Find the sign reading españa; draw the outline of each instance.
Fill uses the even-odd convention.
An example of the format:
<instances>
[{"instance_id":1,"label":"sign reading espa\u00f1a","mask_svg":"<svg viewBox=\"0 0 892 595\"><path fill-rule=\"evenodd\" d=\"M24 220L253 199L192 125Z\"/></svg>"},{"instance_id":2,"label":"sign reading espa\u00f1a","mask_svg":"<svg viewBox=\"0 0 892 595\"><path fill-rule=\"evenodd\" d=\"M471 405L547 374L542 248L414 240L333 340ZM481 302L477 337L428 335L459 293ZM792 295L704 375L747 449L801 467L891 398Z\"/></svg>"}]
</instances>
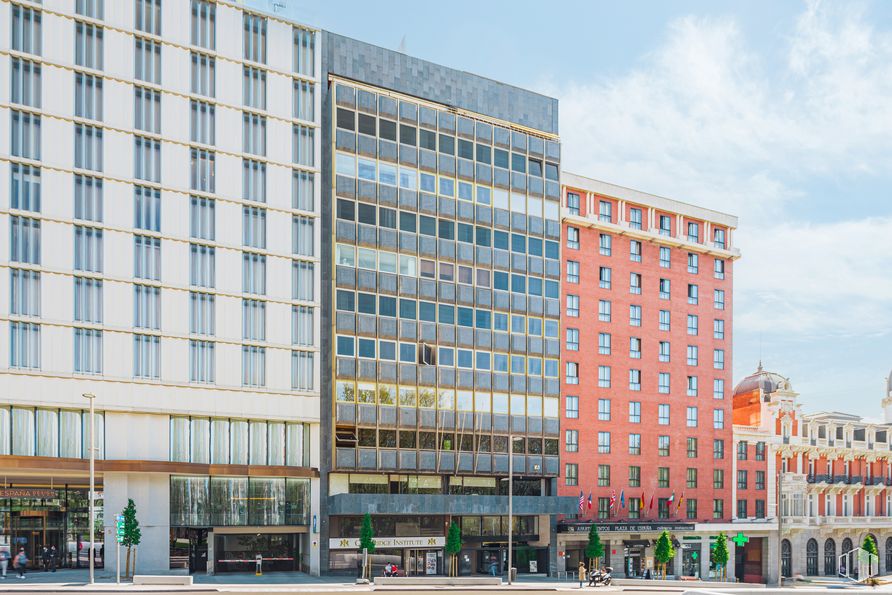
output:
<instances>
[{"instance_id":1,"label":"sign reading espa\u00f1a","mask_svg":"<svg viewBox=\"0 0 892 595\"><path fill-rule=\"evenodd\" d=\"M441 547L445 547L445 536L437 536L433 537L374 537L376 549L383 548L400 548L407 547L412 548ZM359 538L330 538L329 543L329 549L359 549Z\"/></svg>"}]
</instances>

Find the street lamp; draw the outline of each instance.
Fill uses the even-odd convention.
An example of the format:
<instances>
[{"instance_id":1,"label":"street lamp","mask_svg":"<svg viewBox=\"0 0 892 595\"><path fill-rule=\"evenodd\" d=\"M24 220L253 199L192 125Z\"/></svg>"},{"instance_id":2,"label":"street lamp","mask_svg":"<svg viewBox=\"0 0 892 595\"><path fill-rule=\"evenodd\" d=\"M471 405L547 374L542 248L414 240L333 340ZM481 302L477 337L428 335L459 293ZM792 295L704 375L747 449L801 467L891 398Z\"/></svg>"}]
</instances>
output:
<instances>
[{"instance_id":1,"label":"street lamp","mask_svg":"<svg viewBox=\"0 0 892 595\"><path fill-rule=\"evenodd\" d=\"M89 467L89 537L90 541L89 546L89 584L95 584L94 569L94 547L95 503L94 499L95 487L95 414L94 407L95 395L91 393L85 393L81 396L89 400L90 412L90 429L89 452L90 456Z\"/></svg>"}]
</instances>

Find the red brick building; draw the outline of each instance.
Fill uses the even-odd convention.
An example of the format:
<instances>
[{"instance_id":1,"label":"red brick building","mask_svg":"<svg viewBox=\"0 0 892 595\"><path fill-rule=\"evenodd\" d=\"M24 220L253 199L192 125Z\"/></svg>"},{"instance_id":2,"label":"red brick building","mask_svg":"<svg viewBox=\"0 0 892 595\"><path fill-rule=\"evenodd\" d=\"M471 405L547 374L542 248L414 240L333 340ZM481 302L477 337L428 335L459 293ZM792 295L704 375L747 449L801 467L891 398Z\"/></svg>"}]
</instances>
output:
<instances>
[{"instance_id":1,"label":"red brick building","mask_svg":"<svg viewBox=\"0 0 892 595\"><path fill-rule=\"evenodd\" d=\"M703 564L696 524L728 521L733 518L732 358L733 262L740 256L731 241L736 217L564 172L563 179L563 263L562 431L560 495L583 496L584 504L577 519L566 519L559 529L569 536L564 540L566 567L573 567L581 544L570 535L596 521L609 539L608 555L612 565L635 575L643 571L649 552L648 540L668 526L691 554L679 557L679 571L699 575ZM627 530L630 522L638 530Z\"/></svg>"}]
</instances>

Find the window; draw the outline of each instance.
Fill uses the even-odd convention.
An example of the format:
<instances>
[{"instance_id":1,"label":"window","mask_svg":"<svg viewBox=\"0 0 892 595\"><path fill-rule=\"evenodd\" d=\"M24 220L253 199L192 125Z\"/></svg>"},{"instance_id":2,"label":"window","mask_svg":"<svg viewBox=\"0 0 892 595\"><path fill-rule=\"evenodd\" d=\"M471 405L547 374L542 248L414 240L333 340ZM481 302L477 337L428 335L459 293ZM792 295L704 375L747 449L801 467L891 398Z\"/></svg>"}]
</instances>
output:
<instances>
[{"instance_id":1,"label":"window","mask_svg":"<svg viewBox=\"0 0 892 595\"><path fill-rule=\"evenodd\" d=\"M670 268L671 264L671 249L668 247L660 247L659 260L660 266L663 268Z\"/></svg>"},{"instance_id":2,"label":"window","mask_svg":"<svg viewBox=\"0 0 892 595\"><path fill-rule=\"evenodd\" d=\"M713 395L714 399L724 399L724 379L714 379L714 384Z\"/></svg>"},{"instance_id":3,"label":"window","mask_svg":"<svg viewBox=\"0 0 892 595\"><path fill-rule=\"evenodd\" d=\"M567 227L567 248L578 249L580 248L579 229L574 227Z\"/></svg>"},{"instance_id":4,"label":"window","mask_svg":"<svg viewBox=\"0 0 892 595\"><path fill-rule=\"evenodd\" d=\"M311 82L295 80L293 84L293 117L302 120L311 121L314 119L315 107L315 85Z\"/></svg>"},{"instance_id":5,"label":"window","mask_svg":"<svg viewBox=\"0 0 892 595\"><path fill-rule=\"evenodd\" d=\"M261 110L266 110L266 72L261 69L248 66L243 66L243 105Z\"/></svg>"},{"instance_id":6,"label":"window","mask_svg":"<svg viewBox=\"0 0 892 595\"><path fill-rule=\"evenodd\" d=\"M194 244L190 244L190 283L195 286L211 288L215 287L215 247Z\"/></svg>"},{"instance_id":7,"label":"window","mask_svg":"<svg viewBox=\"0 0 892 595\"><path fill-rule=\"evenodd\" d=\"M637 433L632 433L628 435L629 449L629 455L641 455L641 435Z\"/></svg>"},{"instance_id":8,"label":"window","mask_svg":"<svg viewBox=\"0 0 892 595\"><path fill-rule=\"evenodd\" d=\"M266 18L259 15L245 13L243 16L243 39L244 59L255 62L266 63L266 49L267 23Z\"/></svg>"},{"instance_id":9,"label":"window","mask_svg":"<svg viewBox=\"0 0 892 595\"><path fill-rule=\"evenodd\" d=\"M687 458L698 458L698 443L697 438L693 437L688 437L686 442L687 450Z\"/></svg>"},{"instance_id":10,"label":"window","mask_svg":"<svg viewBox=\"0 0 892 595\"><path fill-rule=\"evenodd\" d=\"M713 499L713 519L722 519L724 516L724 500L720 499Z\"/></svg>"},{"instance_id":11,"label":"window","mask_svg":"<svg viewBox=\"0 0 892 595\"><path fill-rule=\"evenodd\" d=\"M23 270L10 268L10 314L21 316L40 316L40 273L36 271Z\"/></svg>"},{"instance_id":12,"label":"window","mask_svg":"<svg viewBox=\"0 0 892 595\"><path fill-rule=\"evenodd\" d=\"M687 396L696 397L698 394L698 380L697 376L687 376Z\"/></svg>"},{"instance_id":13,"label":"window","mask_svg":"<svg viewBox=\"0 0 892 595\"><path fill-rule=\"evenodd\" d=\"M579 370L579 365L575 362L567 362L565 369L565 382L568 384L579 384L579 378L578 374Z\"/></svg>"},{"instance_id":14,"label":"window","mask_svg":"<svg viewBox=\"0 0 892 595\"><path fill-rule=\"evenodd\" d=\"M629 423L641 423L641 402L629 401Z\"/></svg>"},{"instance_id":15,"label":"window","mask_svg":"<svg viewBox=\"0 0 892 595\"><path fill-rule=\"evenodd\" d=\"M76 21L75 36L75 63L80 66L97 70L103 70L103 31L102 27L87 23Z\"/></svg>"},{"instance_id":16,"label":"window","mask_svg":"<svg viewBox=\"0 0 892 595\"><path fill-rule=\"evenodd\" d=\"M720 340L724 339L724 319L714 319L714 339Z\"/></svg>"},{"instance_id":17,"label":"window","mask_svg":"<svg viewBox=\"0 0 892 595\"><path fill-rule=\"evenodd\" d=\"M610 487L610 465L598 465L598 487Z\"/></svg>"},{"instance_id":18,"label":"window","mask_svg":"<svg viewBox=\"0 0 892 595\"><path fill-rule=\"evenodd\" d=\"M606 222L612 222L612 203L604 200L599 200L599 220Z\"/></svg>"},{"instance_id":19,"label":"window","mask_svg":"<svg viewBox=\"0 0 892 595\"><path fill-rule=\"evenodd\" d=\"M39 63L13 58L11 60L11 102L38 108L41 108L41 67Z\"/></svg>"},{"instance_id":20,"label":"window","mask_svg":"<svg viewBox=\"0 0 892 595\"><path fill-rule=\"evenodd\" d=\"M266 303L260 300L242 299L242 338L246 340L257 341L262 341L266 340Z\"/></svg>"},{"instance_id":21,"label":"window","mask_svg":"<svg viewBox=\"0 0 892 595\"><path fill-rule=\"evenodd\" d=\"M15 163L10 163L10 177L11 187L10 192L11 208L21 210L40 212L41 206L41 172L39 168Z\"/></svg>"},{"instance_id":22,"label":"window","mask_svg":"<svg viewBox=\"0 0 892 595\"><path fill-rule=\"evenodd\" d=\"M687 272L693 274L697 274L699 269L699 256L694 253L688 253L688 259Z\"/></svg>"},{"instance_id":23,"label":"window","mask_svg":"<svg viewBox=\"0 0 892 595\"><path fill-rule=\"evenodd\" d=\"M75 124L75 167L82 169L89 169L98 171L102 171L103 161L102 143L103 137L103 132L101 128L79 124Z\"/></svg>"},{"instance_id":24,"label":"window","mask_svg":"<svg viewBox=\"0 0 892 595\"><path fill-rule=\"evenodd\" d=\"M243 253L243 292L264 295L266 292L266 256L252 253Z\"/></svg>"},{"instance_id":25,"label":"window","mask_svg":"<svg viewBox=\"0 0 892 595\"><path fill-rule=\"evenodd\" d=\"M249 159L242 159L242 195L244 199L256 202L266 202L266 164L262 162Z\"/></svg>"},{"instance_id":26,"label":"window","mask_svg":"<svg viewBox=\"0 0 892 595\"><path fill-rule=\"evenodd\" d=\"M714 349L714 369L720 369L718 370L724 369L724 349Z\"/></svg>"},{"instance_id":27,"label":"window","mask_svg":"<svg viewBox=\"0 0 892 595\"><path fill-rule=\"evenodd\" d=\"M74 370L77 373L88 374L102 374L102 331L93 329L74 328Z\"/></svg>"},{"instance_id":28,"label":"window","mask_svg":"<svg viewBox=\"0 0 892 595\"><path fill-rule=\"evenodd\" d=\"M755 502L755 517L761 519L765 519L765 500L757 499Z\"/></svg>"},{"instance_id":29,"label":"window","mask_svg":"<svg viewBox=\"0 0 892 595\"><path fill-rule=\"evenodd\" d=\"M191 186L193 190L211 193L215 192L215 153L213 152L194 148L190 150L191 158Z\"/></svg>"},{"instance_id":30,"label":"window","mask_svg":"<svg viewBox=\"0 0 892 595\"><path fill-rule=\"evenodd\" d=\"M298 255L307 256L314 256L314 227L315 219L307 217L293 216L293 253Z\"/></svg>"},{"instance_id":31,"label":"window","mask_svg":"<svg viewBox=\"0 0 892 595\"><path fill-rule=\"evenodd\" d=\"M630 326L641 327L641 306L635 305L630 305L630 320L629 322Z\"/></svg>"},{"instance_id":32,"label":"window","mask_svg":"<svg viewBox=\"0 0 892 595\"><path fill-rule=\"evenodd\" d=\"M266 349L263 347L243 345L242 348L242 384L245 386L256 386L260 387L265 386L265 377Z\"/></svg>"},{"instance_id":33,"label":"window","mask_svg":"<svg viewBox=\"0 0 892 595\"><path fill-rule=\"evenodd\" d=\"M607 300L599 300L599 321L604 322L611 322L611 302ZM577 313L576 316L578 316L578 296L577 299L576 309Z\"/></svg>"},{"instance_id":34,"label":"window","mask_svg":"<svg viewBox=\"0 0 892 595\"><path fill-rule=\"evenodd\" d=\"M687 239L692 242L699 242L699 224L694 222L687 222Z\"/></svg>"},{"instance_id":35,"label":"window","mask_svg":"<svg viewBox=\"0 0 892 595\"><path fill-rule=\"evenodd\" d=\"M630 337L630 341L629 356L632 359L641 359L641 339L637 337Z\"/></svg>"},{"instance_id":36,"label":"window","mask_svg":"<svg viewBox=\"0 0 892 595\"><path fill-rule=\"evenodd\" d=\"M578 465L574 463L565 463L565 484L568 486L578 486Z\"/></svg>"},{"instance_id":37,"label":"window","mask_svg":"<svg viewBox=\"0 0 892 595\"><path fill-rule=\"evenodd\" d=\"M41 225L39 220L15 216L11 216L10 221L10 260L14 262L39 265L41 261Z\"/></svg>"},{"instance_id":38,"label":"window","mask_svg":"<svg viewBox=\"0 0 892 595\"><path fill-rule=\"evenodd\" d=\"M610 355L611 351L611 335L608 333L599 333L598 338L598 353L601 355Z\"/></svg>"},{"instance_id":39,"label":"window","mask_svg":"<svg viewBox=\"0 0 892 595\"><path fill-rule=\"evenodd\" d=\"M598 497L598 519L601 520L608 519L610 515L610 499L605 497Z\"/></svg>"},{"instance_id":40,"label":"window","mask_svg":"<svg viewBox=\"0 0 892 595\"><path fill-rule=\"evenodd\" d=\"M579 296L567 294L567 299L566 314L570 317L579 317Z\"/></svg>"},{"instance_id":41,"label":"window","mask_svg":"<svg viewBox=\"0 0 892 595\"><path fill-rule=\"evenodd\" d=\"M306 126L293 125L293 136L292 159L294 163L301 165L312 167L315 163L314 152L314 129Z\"/></svg>"},{"instance_id":42,"label":"window","mask_svg":"<svg viewBox=\"0 0 892 595\"><path fill-rule=\"evenodd\" d=\"M152 40L135 37L134 41L135 47L135 73L134 75L136 79L159 85L161 84L161 43Z\"/></svg>"},{"instance_id":43,"label":"window","mask_svg":"<svg viewBox=\"0 0 892 595\"><path fill-rule=\"evenodd\" d=\"M138 278L160 281L161 277L161 242L160 238L135 235L134 238L134 276Z\"/></svg>"},{"instance_id":44,"label":"window","mask_svg":"<svg viewBox=\"0 0 892 595\"><path fill-rule=\"evenodd\" d=\"M211 50L215 49L215 23L216 3L209 0L192 0L191 41L192 45L199 46Z\"/></svg>"},{"instance_id":45,"label":"window","mask_svg":"<svg viewBox=\"0 0 892 595\"><path fill-rule=\"evenodd\" d=\"M135 0L135 29L159 36L161 35L161 0Z\"/></svg>"},{"instance_id":46,"label":"window","mask_svg":"<svg viewBox=\"0 0 892 595\"><path fill-rule=\"evenodd\" d=\"M714 459L724 459L724 440L720 439L715 439L713 442L713 451Z\"/></svg>"},{"instance_id":47,"label":"window","mask_svg":"<svg viewBox=\"0 0 892 595\"><path fill-rule=\"evenodd\" d=\"M190 333L195 334L213 336L215 333L215 295L195 292L190 292Z\"/></svg>"},{"instance_id":48,"label":"window","mask_svg":"<svg viewBox=\"0 0 892 595\"><path fill-rule=\"evenodd\" d=\"M598 399L598 417L599 421L610 421L611 417L611 403L610 399Z\"/></svg>"},{"instance_id":49,"label":"window","mask_svg":"<svg viewBox=\"0 0 892 595\"><path fill-rule=\"evenodd\" d=\"M575 261L567 261L567 283L579 283L579 262Z\"/></svg>"},{"instance_id":50,"label":"window","mask_svg":"<svg viewBox=\"0 0 892 595\"><path fill-rule=\"evenodd\" d=\"M243 207L243 245L246 246L261 249L266 249L266 209L255 207Z\"/></svg>"},{"instance_id":51,"label":"window","mask_svg":"<svg viewBox=\"0 0 892 595\"><path fill-rule=\"evenodd\" d=\"M687 348L687 366L698 366L698 346L689 345Z\"/></svg>"},{"instance_id":52,"label":"window","mask_svg":"<svg viewBox=\"0 0 892 595\"><path fill-rule=\"evenodd\" d=\"M697 500L689 498L686 501L686 518L692 520L697 519Z\"/></svg>"},{"instance_id":53,"label":"window","mask_svg":"<svg viewBox=\"0 0 892 595\"><path fill-rule=\"evenodd\" d=\"M603 234L599 234L599 254L606 256L610 256L612 252L612 238L610 235L601 233Z\"/></svg>"},{"instance_id":54,"label":"window","mask_svg":"<svg viewBox=\"0 0 892 595\"><path fill-rule=\"evenodd\" d=\"M641 371L636 369L629 369L629 390L634 391L641 391Z\"/></svg>"},{"instance_id":55,"label":"window","mask_svg":"<svg viewBox=\"0 0 892 595\"><path fill-rule=\"evenodd\" d=\"M747 452L748 446L747 441L739 441L737 445L737 460L747 460L748 456Z\"/></svg>"},{"instance_id":56,"label":"window","mask_svg":"<svg viewBox=\"0 0 892 595\"><path fill-rule=\"evenodd\" d=\"M670 394L670 374L667 372L660 372L658 376L658 392L662 394Z\"/></svg>"},{"instance_id":57,"label":"window","mask_svg":"<svg viewBox=\"0 0 892 595\"><path fill-rule=\"evenodd\" d=\"M215 57L193 52L191 54L191 92L210 97L215 97Z\"/></svg>"},{"instance_id":58,"label":"window","mask_svg":"<svg viewBox=\"0 0 892 595\"><path fill-rule=\"evenodd\" d=\"M134 351L133 376L139 378L145 378L156 379L160 377L160 337L153 335L146 335L134 334Z\"/></svg>"},{"instance_id":59,"label":"window","mask_svg":"<svg viewBox=\"0 0 892 595\"><path fill-rule=\"evenodd\" d=\"M24 158L38 160L41 158L41 120L39 116L14 110L11 113L12 128L11 137L11 150L13 155Z\"/></svg>"},{"instance_id":60,"label":"window","mask_svg":"<svg viewBox=\"0 0 892 595\"><path fill-rule=\"evenodd\" d=\"M608 366L598 366L598 386L601 388L609 388L611 384L611 368Z\"/></svg>"},{"instance_id":61,"label":"window","mask_svg":"<svg viewBox=\"0 0 892 595\"><path fill-rule=\"evenodd\" d=\"M605 289L611 289L611 276L612 270L608 267L599 267L599 287Z\"/></svg>"},{"instance_id":62,"label":"window","mask_svg":"<svg viewBox=\"0 0 892 595\"><path fill-rule=\"evenodd\" d=\"M670 421L670 404L658 404L658 421L659 425L669 425Z\"/></svg>"},{"instance_id":63,"label":"window","mask_svg":"<svg viewBox=\"0 0 892 595\"><path fill-rule=\"evenodd\" d=\"M41 54L42 39L41 30L41 13L40 11L13 4L11 5L12 15L12 24L11 31L12 49L18 51L37 55Z\"/></svg>"},{"instance_id":64,"label":"window","mask_svg":"<svg viewBox=\"0 0 892 595\"><path fill-rule=\"evenodd\" d=\"M134 136L135 145L134 156L134 177L138 179L144 180L156 183L160 183L161 154L161 146L160 141L155 140L138 136Z\"/></svg>"},{"instance_id":65,"label":"window","mask_svg":"<svg viewBox=\"0 0 892 595\"><path fill-rule=\"evenodd\" d=\"M190 235L194 238L213 241L215 238L215 203L213 199L193 196L190 200Z\"/></svg>"},{"instance_id":66,"label":"window","mask_svg":"<svg viewBox=\"0 0 892 595\"><path fill-rule=\"evenodd\" d=\"M10 321L10 360L9 364L11 368L30 369L40 369L40 325L32 323Z\"/></svg>"},{"instance_id":67,"label":"window","mask_svg":"<svg viewBox=\"0 0 892 595\"><path fill-rule=\"evenodd\" d=\"M293 34L293 43L294 47L293 66L295 72L309 76L313 76L315 72L315 32L297 27L294 27Z\"/></svg>"},{"instance_id":68,"label":"window","mask_svg":"<svg viewBox=\"0 0 892 595\"><path fill-rule=\"evenodd\" d=\"M714 228L713 232L714 234L714 247L725 248L726 244L725 240L726 234L724 229Z\"/></svg>"},{"instance_id":69,"label":"window","mask_svg":"<svg viewBox=\"0 0 892 595\"><path fill-rule=\"evenodd\" d=\"M686 468L686 488L695 489L697 488L698 478L698 470L695 468Z\"/></svg>"},{"instance_id":70,"label":"window","mask_svg":"<svg viewBox=\"0 0 892 595\"><path fill-rule=\"evenodd\" d=\"M720 259L714 259L714 277L717 279L725 279L725 261Z\"/></svg>"},{"instance_id":71,"label":"window","mask_svg":"<svg viewBox=\"0 0 892 595\"><path fill-rule=\"evenodd\" d=\"M629 470L628 483L629 487L640 487L641 483L641 470L640 466L629 466ZM637 498L630 498L630 505L634 502L638 502L640 505L640 500Z\"/></svg>"},{"instance_id":72,"label":"window","mask_svg":"<svg viewBox=\"0 0 892 595\"><path fill-rule=\"evenodd\" d=\"M694 284L688 284L688 288L687 292L688 298L688 303L694 305L698 305L698 286Z\"/></svg>"},{"instance_id":73,"label":"window","mask_svg":"<svg viewBox=\"0 0 892 595\"><path fill-rule=\"evenodd\" d=\"M598 432L598 452L602 454L610 454L610 432Z\"/></svg>"},{"instance_id":74,"label":"window","mask_svg":"<svg viewBox=\"0 0 892 595\"><path fill-rule=\"evenodd\" d=\"M569 192L567 194L567 206L569 211L571 215L580 215L580 197L577 193Z\"/></svg>"},{"instance_id":75,"label":"window","mask_svg":"<svg viewBox=\"0 0 892 595\"><path fill-rule=\"evenodd\" d=\"M214 358L215 344L209 341L190 340L190 381L198 383L215 383L215 356Z\"/></svg>"},{"instance_id":76,"label":"window","mask_svg":"<svg viewBox=\"0 0 892 595\"><path fill-rule=\"evenodd\" d=\"M661 278L659 281L659 297L666 300L670 299L671 289L670 279Z\"/></svg>"},{"instance_id":77,"label":"window","mask_svg":"<svg viewBox=\"0 0 892 595\"><path fill-rule=\"evenodd\" d=\"M657 487L662 488L669 488L669 468L665 467L658 467L658 482Z\"/></svg>"},{"instance_id":78,"label":"window","mask_svg":"<svg viewBox=\"0 0 892 595\"><path fill-rule=\"evenodd\" d=\"M195 100L190 100L190 138L191 142L209 145L215 144L215 106L207 102ZM155 130L155 132L160 132L160 130Z\"/></svg>"},{"instance_id":79,"label":"window","mask_svg":"<svg viewBox=\"0 0 892 595\"><path fill-rule=\"evenodd\" d=\"M670 362L670 342L666 341L659 341L659 347L658 358L660 362Z\"/></svg>"},{"instance_id":80,"label":"window","mask_svg":"<svg viewBox=\"0 0 892 595\"><path fill-rule=\"evenodd\" d=\"M670 311L666 310L660 310L659 315L659 330L664 331L669 331L671 327L670 322Z\"/></svg>"},{"instance_id":81,"label":"window","mask_svg":"<svg viewBox=\"0 0 892 595\"><path fill-rule=\"evenodd\" d=\"M724 429L724 410L720 409L714 409L713 424L714 429Z\"/></svg>"},{"instance_id":82,"label":"window","mask_svg":"<svg viewBox=\"0 0 892 595\"><path fill-rule=\"evenodd\" d=\"M765 457L766 443L764 442L757 442L755 452L755 461L764 461Z\"/></svg>"},{"instance_id":83,"label":"window","mask_svg":"<svg viewBox=\"0 0 892 595\"><path fill-rule=\"evenodd\" d=\"M632 272L634 273L630 273L630 294L640 294L642 281L641 280L641 274Z\"/></svg>"},{"instance_id":84,"label":"window","mask_svg":"<svg viewBox=\"0 0 892 595\"><path fill-rule=\"evenodd\" d=\"M264 156L266 155L266 118L260 115L243 112L243 152Z\"/></svg>"},{"instance_id":85,"label":"window","mask_svg":"<svg viewBox=\"0 0 892 595\"><path fill-rule=\"evenodd\" d=\"M737 470L737 489L742 490L748 489L748 475L746 470Z\"/></svg>"},{"instance_id":86,"label":"window","mask_svg":"<svg viewBox=\"0 0 892 595\"><path fill-rule=\"evenodd\" d=\"M315 272L313 263L298 261L292 261L292 298L297 300L308 301L313 301L315 294L314 284Z\"/></svg>"},{"instance_id":87,"label":"window","mask_svg":"<svg viewBox=\"0 0 892 595\"><path fill-rule=\"evenodd\" d=\"M74 250L75 270L93 272L102 272L103 264L103 230L80 226L75 226L75 239Z\"/></svg>"},{"instance_id":88,"label":"window","mask_svg":"<svg viewBox=\"0 0 892 595\"><path fill-rule=\"evenodd\" d=\"M633 262L641 262L642 252L642 242L635 240L630 240L630 260Z\"/></svg>"},{"instance_id":89,"label":"window","mask_svg":"<svg viewBox=\"0 0 892 595\"><path fill-rule=\"evenodd\" d=\"M579 445L578 442L578 430L565 430L565 450L568 452L578 452Z\"/></svg>"},{"instance_id":90,"label":"window","mask_svg":"<svg viewBox=\"0 0 892 595\"><path fill-rule=\"evenodd\" d=\"M724 471L721 469L713 469L713 489L724 489Z\"/></svg>"},{"instance_id":91,"label":"window","mask_svg":"<svg viewBox=\"0 0 892 595\"><path fill-rule=\"evenodd\" d=\"M724 310L725 304L725 295L724 290L720 290L716 289L714 292L714 308L720 310Z\"/></svg>"},{"instance_id":92,"label":"window","mask_svg":"<svg viewBox=\"0 0 892 595\"><path fill-rule=\"evenodd\" d=\"M84 322L98 324L102 324L103 304L103 283L101 280L78 277L74 277L74 320L78 322Z\"/></svg>"},{"instance_id":93,"label":"window","mask_svg":"<svg viewBox=\"0 0 892 595\"><path fill-rule=\"evenodd\" d=\"M765 490L765 471L757 470L755 477L755 490Z\"/></svg>"},{"instance_id":94,"label":"window","mask_svg":"<svg viewBox=\"0 0 892 595\"><path fill-rule=\"evenodd\" d=\"M578 329L567 328L566 333L566 349L570 351L579 351L579 333Z\"/></svg>"},{"instance_id":95,"label":"window","mask_svg":"<svg viewBox=\"0 0 892 595\"><path fill-rule=\"evenodd\" d=\"M688 335L694 336L698 335L698 316L690 314L687 317L687 331Z\"/></svg>"},{"instance_id":96,"label":"window","mask_svg":"<svg viewBox=\"0 0 892 595\"><path fill-rule=\"evenodd\" d=\"M292 351L292 389L299 390L311 390L315 387L314 380L314 353L303 351Z\"/></svg>"},{"instance_id":97,"label":"window","mask_svg":"<svg viewBox=\"0 0 892 595\"><path fill-rule=\"evenodd\" d=\"M688 406L686 412L686 423L687 427L696 428L698 424L698 411L697 407L693 406Z\"/></svg>"},{"instance_id":98,"label":"window","mask_svg":"<svg viewBox=\"0 0 892 595\"><path fill-rule=\"evenodd\" d=\"M566 418L571 419L578 419L579 415L579 400L578 396L565 396L565 414Z\"/></svg>"}]
</instances>

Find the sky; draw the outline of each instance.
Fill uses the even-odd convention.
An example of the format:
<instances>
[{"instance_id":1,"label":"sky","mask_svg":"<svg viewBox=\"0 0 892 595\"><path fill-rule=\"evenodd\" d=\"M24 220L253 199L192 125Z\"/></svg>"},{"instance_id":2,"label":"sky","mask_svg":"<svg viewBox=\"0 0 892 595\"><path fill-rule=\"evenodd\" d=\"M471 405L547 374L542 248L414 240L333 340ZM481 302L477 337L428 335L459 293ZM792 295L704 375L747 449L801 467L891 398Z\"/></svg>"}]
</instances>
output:
<instances>
[{"instance_id":1,"label":"sky","mask_svg":"<svg viewBox=\"0 0 892 595\"><path fill-rule=\"evenodd\" d=\"M806 412L842 410L880 420L886 379L892 364L892 2L865 2L674 0L508 2L452 0L444 4L390 0L364 1L288 0L297 4L307 23L396 50L403 42L407 54L558 97L564 170L731 213L740 217L735 241L743 256L734 266L734 383L755 370L760 358L765 368L789 377Z\"/></svg>"}]
</instances>

